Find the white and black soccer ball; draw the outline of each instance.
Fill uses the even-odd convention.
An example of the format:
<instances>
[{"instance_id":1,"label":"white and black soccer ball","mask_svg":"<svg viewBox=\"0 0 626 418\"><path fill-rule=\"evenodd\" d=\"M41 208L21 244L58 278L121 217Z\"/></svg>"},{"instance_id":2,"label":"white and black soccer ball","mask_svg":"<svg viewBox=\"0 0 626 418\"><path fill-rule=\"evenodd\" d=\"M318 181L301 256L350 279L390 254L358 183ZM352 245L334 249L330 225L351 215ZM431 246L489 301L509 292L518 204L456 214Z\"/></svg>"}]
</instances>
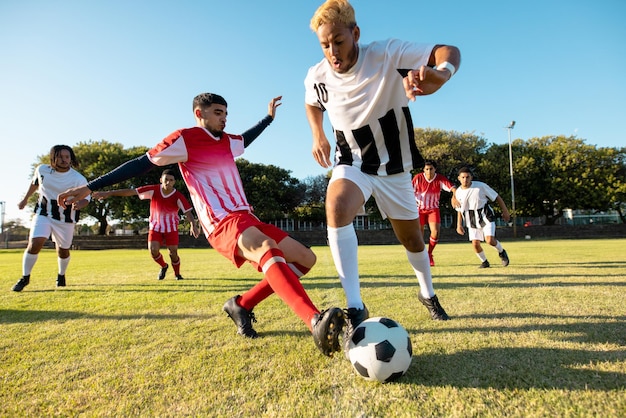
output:
<instances>
[{"instance_id":1,"label":"white and black soccer ball","mask_svg":"<svg viewBox=\"0 0 626 418\"><path fill-rule=\"evenodd\" d=\"M349 342L348 355L353 367L357 374L368 380L381 382L385 383L399 379L408 369L412 360L412 345L408 332L398 323L391 319L383 317L368 318L357 326Z\"/></svg>"}]
</instances>

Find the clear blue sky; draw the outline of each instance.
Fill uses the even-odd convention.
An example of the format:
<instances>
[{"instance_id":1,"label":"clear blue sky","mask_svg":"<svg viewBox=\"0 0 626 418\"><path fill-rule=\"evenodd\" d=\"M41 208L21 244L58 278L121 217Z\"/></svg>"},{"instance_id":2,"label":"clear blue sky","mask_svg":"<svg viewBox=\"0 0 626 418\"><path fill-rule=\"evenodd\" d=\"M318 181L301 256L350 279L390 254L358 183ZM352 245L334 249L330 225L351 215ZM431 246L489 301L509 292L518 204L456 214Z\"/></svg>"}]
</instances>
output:
<instances>
[{"instance_id":1,"label":"clear blue sky","mask_svg":"<svg viewBox=\"0 0 626 418\"><path fill-rule=\"evenodd\" d=\"M308 68L322 58L320 47L308 26L310 18L322 0L214 1L187 0L175 1L0 0L0 136L4 151L0 172L0 201L6 202L5 221L18 218L27 219L30 212L16 207L27 188L35 156L47 153L52 145L104 140L130 145L152 146L175 129L194 125L190 103L197 93L208 91L223 95L229 102L228 132L239 134L264 116L270 97L284 95L276 120L243 156L253 162L282 166L299 179L325 173L311 158L311 139L303 105L303 80ZM363 43L387 38L452 44L462 49L462 65L456 76L436 94L410 104L415 126L476 133L491 143L508 143L506 127L511 120L517 121L512 137L526 139L551 135L574 135L595 146L626 147L626 77L626 2L619 0L440 1L424 2L353 0Z\"/></svg>"}]
</instances>

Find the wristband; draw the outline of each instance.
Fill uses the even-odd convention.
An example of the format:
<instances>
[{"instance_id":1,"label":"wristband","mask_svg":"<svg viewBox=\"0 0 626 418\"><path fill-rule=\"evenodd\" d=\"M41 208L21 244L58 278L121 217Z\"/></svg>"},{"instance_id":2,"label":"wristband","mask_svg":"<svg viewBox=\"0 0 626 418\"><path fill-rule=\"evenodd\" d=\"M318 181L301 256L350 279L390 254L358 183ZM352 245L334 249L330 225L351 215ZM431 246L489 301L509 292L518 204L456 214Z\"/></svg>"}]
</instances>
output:
<instances>
[{"instance_id":1,"label":"wristband","mask_svg":"<svg viewBox=\"0 0 626 418\"><path fill-rule=\"evenodd\" d=\"M443 61L445 62L439 64L435 67L437 70L441 70L446 69L450 71L451 75L450 77L451 77L455 74L456 70L456 68L450 63L446 61Z\"/></svg>"}]
</instances>

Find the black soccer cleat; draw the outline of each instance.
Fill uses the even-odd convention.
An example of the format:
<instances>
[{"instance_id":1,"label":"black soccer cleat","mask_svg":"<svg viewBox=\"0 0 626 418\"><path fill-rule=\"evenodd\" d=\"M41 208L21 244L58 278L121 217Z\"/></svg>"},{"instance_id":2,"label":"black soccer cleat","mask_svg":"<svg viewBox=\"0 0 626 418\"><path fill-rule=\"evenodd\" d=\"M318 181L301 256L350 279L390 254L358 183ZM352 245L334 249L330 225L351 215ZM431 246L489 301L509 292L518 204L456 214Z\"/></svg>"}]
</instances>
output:
<instances>
[{"instance_id":1,"label":"black soccer cleat","mask_svg":"<svg viewBox=\"0 0 626 418\"><path fill-rule=\"evenodd\" d=\"M433 320L449 320L449 317L443 308L440 304L436 295L431 298L424 298L421 294L421 292L418 292L418 299L428 310Z\"/></svg>"},{"instance_id":2,"label":"black soccer cleat","mask_svg":"<svg viewBox=\"0 0 626 418\"><path fill-rule=\"evenodd\" d=\"M66 280L65 275L58 274L56 284L57 287L65 287L66 285Z\"/></svg>"},{"instance_id":3,"label":"black soccer cleat","mask_svg":"<svg viewBox=\"0 0 626 418\"><path fill-rule=\"evenodd\" d=\"M252 323L257 322L252 310L249 311L238 305L236 301L241 295L236 295L228 300L224 305L223 309L233 321L236 325L238 334L248 338L258 338L258 333L253 328Z\"/></svg>"},{"instance_id":4,"label":"black soccer cleat","mask_svg":"<svg viewBox=\"0 0 626 418\"><path fill-rule=\"evenodd\" d=\"M355 329L364 321L369 318L369 312L366 306L363 304L363 309L353 308L349 308L344 311L346 318L346 327L343 336L343 348L346 359L350 358L349 357L348 353L349 347L349 342L353 334Z\"/></svg>"},{"instance_id":5,"label":"black soccer cleat","mask_svg":"<svg viewBox=\"0 0 626 418\"><path fill-rule=\"evenodd\" d=\"M333 353L341 351L341 347L339 341L339 336L345 324L344 313L340 308L334 307L315 314L311 321L312 333L315 344L324 355L331 357Z\"/></svg>"},{"instance_id":6,"label":"black soccer cleat","mask_svg":"<svg viewBox=\"0 0 626 418\"><path fill-rule=\"evenodd\" d=\"M509 265L509 260L507 252L503 249L502 252L499 253L499 256L501 260L503 266L505 267Z\"/></svg>"},{"instance_id":7,"label":"black soccer cleat","mask_svg":"<svg viewBox=\"0 0 626 418\"><path fill-rule=\"evenodd\" d=\"M489 268L490 266L490 264L488 260L486 260L480 264L478 268L481 269L485 268Z\"/></svg>"},{"instance_id":8,"label":"black soccer cleat","mask_svg":"<svg viewBox=\"0 0 626 418\"><path fill-rule=\"evenodd\" d=\"M169 265L167 264L163 267L162 267L160 271L158 276L158 280L164 280L164 279L166 275L167 269L168 271Z\"/></svg>"},{"instance_id":9,"label":"black soccer cleat","mask_svg":"<svg viewBox=\"0 0 626 418\"><path fill-rule=\"evenodd\" d=\"M30 275L25 275L27 276L24 276L20 279L18 281L12 288L13 291L18 292L22 291L29 283Z\"/></svg>"},{"instance_id":10,"label":"black soccer cleat","mask_svg":"<svg viewBox=\"0 0 626 418\"><path fill-rule=\"evenodd\" d=\"M177 275L176 276L176 280L182 280L185 278L181 277L183 276L179 274Z\"/></svg>"}]
</instances>

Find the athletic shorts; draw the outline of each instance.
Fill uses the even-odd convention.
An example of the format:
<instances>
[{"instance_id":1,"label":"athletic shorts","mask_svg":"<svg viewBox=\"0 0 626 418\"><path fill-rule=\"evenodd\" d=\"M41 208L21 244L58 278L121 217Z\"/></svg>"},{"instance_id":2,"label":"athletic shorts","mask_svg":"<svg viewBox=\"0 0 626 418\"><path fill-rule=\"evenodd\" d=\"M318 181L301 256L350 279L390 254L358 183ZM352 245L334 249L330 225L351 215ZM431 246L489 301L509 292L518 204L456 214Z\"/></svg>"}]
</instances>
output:
<instances>
[{"instance_id":1,"label":"athletic shorts","mask_svg":"<svg viewBox=\"0 0 626 418\"><path fill-rule=\"evenodd\" d=\"M32 220L29 235L29 239L36 238L45 238L52 237L53 242L54 241L58 248L66 249L70 249L72 244L75 224L59 221L46 216L39 215L35 215Z\"/></svg>"},{"instance_id":2,"label":"athletic shorts","mask_svg":"<svg viewBox=\"0 0 626 418\"><path fill-rule=\"evenodd\" d=\"M251 213L246 211L238 211L230 214L219 223L210 235L208 239L211 246L217 251L235 264L238 268L248 260L239 255L238 239L242 232L251 227L256 227L264 234L278 243L288 236L286 232L273 225L264 223Z\"/></svg>"},{"instance_id":3,"label":"athletic shorts","mask_svg":"<svg viewBox=\"0 0 626 418\"><path fill-rule=\"evenodd\" d=\"M420 225L426 225L432 223L441 224L440 211L437 207L437 209L425 210L419 210Z\"/></svg>"},{"instance_id":4,"label":"athletic shorts","mask_svg":"<svg viewBox=\"0 0 626 418\"><path fill-rule=\"evenodd\" d=\"M397 220L414 220L419 218L418 210L411 181L412 178L410 172L405 172L387 176L381 176L371 175L364 173L354 166L345 165L341 164L334 167L329 184L338 179L346 179L356 184L362 192L365 203L372 196L373 196L384 220L387 217Z\"/></svg>"},{"instance_id":5,"label":"athletic shorts","mask_svg":"<svg viewBox=\"0 0 626 418\"><path fill-rule=\"evenodd\" d=\"M150 229L148 236L148 242L156 241L167 246L178 246L179 242L179 235L178 231L162 232L155 231Z\"/></svg>"},{"instance_id":6,"label":"athletic shorts","mask_svg":"<svg viewBox=\"0 0 626 418\"><path fill-rule=\"evenodd\" d=\"M484 241L486 236L495 236L496 226L495 222L490 222L485 224L485 226L481 228L468 228L468 232L469 240L472 241L476 240L480 241Z\"/></svg>"}]
</instances>

